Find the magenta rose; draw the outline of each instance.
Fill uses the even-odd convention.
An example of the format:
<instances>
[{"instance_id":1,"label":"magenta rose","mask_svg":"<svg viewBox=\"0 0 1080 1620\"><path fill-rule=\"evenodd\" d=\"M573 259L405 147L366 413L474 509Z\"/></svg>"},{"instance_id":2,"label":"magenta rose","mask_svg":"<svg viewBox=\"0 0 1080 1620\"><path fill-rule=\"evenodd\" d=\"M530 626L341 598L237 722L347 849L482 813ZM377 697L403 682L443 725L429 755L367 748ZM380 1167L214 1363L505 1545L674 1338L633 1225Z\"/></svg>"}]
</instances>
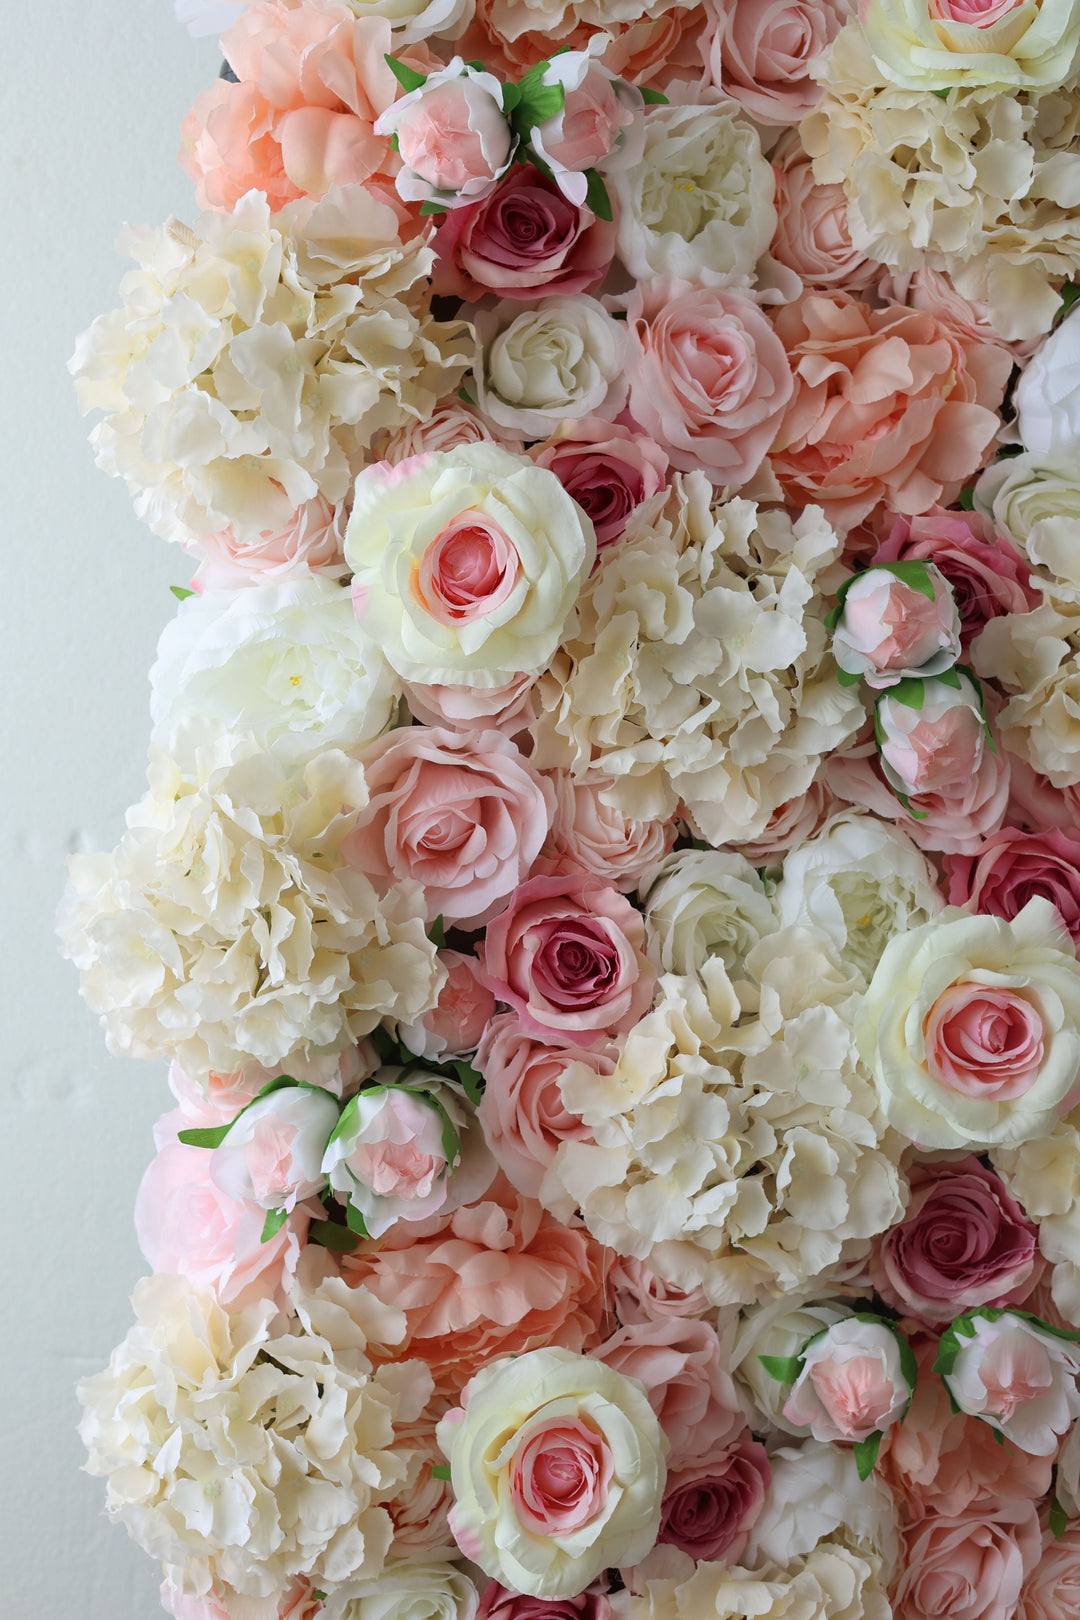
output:
<instances>
[{"instance_id":1,"label":"magenta rose","mask_svg":"<svg viewBox=\"0 0 1080 1620\"><path fill-rule=\"evenodd\" d=\"M669 1470L667 1490L663 1502L658 1544L673 1545L696 1561L705 1559L737 1564L745 1548L751 1528L758 1519L771 1478L771 1469L764 1447L745 1430L737 1443L716 1459L681 1469Z\"/></svg>"},{"instance_id":2,"label":"magenta rose","mask_svg":"<svg viewBox=\"0 0 1080 1620\"><path fill-rule=\"evenodd\" d=\"M1009 539L995 537L979 514L947 511L937 505L921 516L898 519L873 558L873 565L896 561L921 560L935 564L952 586L961 623L961 638L965 649L990 619L1004 614L1025 613L1037 605L1040 598L1030 585L1030 571L1025 560Z\"/></svg>"},{"instance_id":3,"label":"magenta rose","mask_svg":"<svg viewBox=\"0 0 1080 1620\"><path fill-rule=\"evenodd\" d=\"M413 879L424 885L428 915L476 927L492 914L527 874L547 835L554 807L551 785L527 764L510 740L495 730L461 734L446 729L417 726L390 731L362 753L370 800L342 847L347 861L377 883Z\"/></svg>"},{"instance_id":4,"label":"magenta rose","mask_svg":"<svg viewBox=\"0 0 1080 1620\"><path fill-rule=\"evenodd\" d=\"M1045 1264L1038 1251L1038 1229L1011 1197L999 1177L972 1155L959 1161L918 1163L910 1171L911 1199L903 1220L878 1241L872 1264L873 1285L885 1302L928 1323L946 1323L978 1306L1016 1304L1026 1299L1042 1274Z\"/></svg>"},{"instance_id":5,"label":"magenta rose","mask_svg":"<svg viewBox=\"0 0 1080 1620\"><path fill-rule=\"evenodd\" d=\"M598 551L622 539L628 519L639 506L665 487L669 457L647 436L593 415L562 424L557 434L530 450L533 461L555 473L565 489L590 517L596 531Z\"/></svg>"},{"instance_id":6,"label":"magenta rose","mask_svg":"<svg viewBox=\"0 0 1080 1620\"><path fill-rule=\"evenodd\" d=\"M448 211L439 225L434 242L438 255L431 282L436 293L475 301L490 293L505 299L530 300L556 293L570 295L593 289L603 280L614 254L614 226L568 200L553 182L530 165L515 165L490 194L475 204Z\"/></svg>"},{"instance_id":7,"label":"magenta rose","mask_svg":"<svg viewBox=\"0 0 1080 1620\"><path fill-rule=\"evenodd\" d=\"M1013 1620L1024 1581L1040 1562L1041 1538L1035 1502L1026 1500L1003 1502L993 1511L957 1516L933 1515L910 1526L902 1535L901 1574L893 1595L893 1614L897 1620Z\"/></svg>"},{"instance_id":8,"label":"magenta rose","mask_svg":"<svg viewBox=\"0 0 1080 1620\"><path fill-rule=\"evenodd\" d=\"M745 1426L734 1385L723 1364L719 1339L715 1328L702 1320L670 1318L626 1325L593 1352L594 1356L622 1375L639 1380L670 1444L669 1471L709 1462L725 1452L740 1436Z\"/></svg>"},{"instance_id":9,"label":"magenta rose","mask_svg":"<svg viewBox=\"0 0 1080 1620\"><path fill-rule=\"evenodd\" d=\"M585 875L534 878L517 888L505 910L489 924L482 949L486 980L494 995L517 1012L525 1030L544 1039L571 1040L590 1048L606 1036L624 1033L644 1016L651 1004L656 974L644 953L644 924L641 915L613 886Z\"/></svg>"},{"instance_id":10,"label":"magenta rose","mask_svg":"<svg viewBox=\"0 0 1080 1620\"><path fill-rule=\"evenodd\" d=\"M948 904L968 906L973 911L1012 920L1034 896L1043 896L1055 906L1075 943L1080 947L1080 839L1056 826L1041 832L1027 833L1008 826L990 837L975 854L945 856Z\"/></svg>"},{"instance_id":11,"label":"magenta rose","mask_svg":"<svg viewBox=\"0 0 1080 1620\"><path fill-rule=\"evenodd\" d=\"M855 11L853 0L706 0L707 27L702 43L702 53L713 82L742 106L750 117L767 125L795 125L819 102L821 90L808 73L813 60L826 50L847 17Z\"/></svg>"},{"instance_id":12,"label":"magenta rose","mask_svg":"<svg viewBox=\"0 0 1080 1620\"><path fill-rule=\"evenodd\" d=\"M474 1620L612 1620L612 1611L606 1594L591 1588L571 1598L546 1599L515 1593L492 1581L482 1592Z\"/></svg>"}]
</instances>

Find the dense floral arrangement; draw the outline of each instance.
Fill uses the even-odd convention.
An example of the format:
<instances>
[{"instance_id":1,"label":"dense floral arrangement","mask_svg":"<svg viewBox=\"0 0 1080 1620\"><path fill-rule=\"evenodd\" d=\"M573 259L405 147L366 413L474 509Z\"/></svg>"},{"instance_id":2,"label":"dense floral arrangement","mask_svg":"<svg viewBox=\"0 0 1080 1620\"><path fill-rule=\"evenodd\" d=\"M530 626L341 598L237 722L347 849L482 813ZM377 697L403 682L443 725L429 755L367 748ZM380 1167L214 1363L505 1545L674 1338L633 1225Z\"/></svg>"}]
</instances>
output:
<instances>
[{"instance_id":1,"label":"dense floral arrangement","mask_svg":"<svg viewBox=\"0 0 1080 1620\"><path fill-rule=\"evenodd\" d=\"M227 69L184 119L181 156L202 213L126 232L122 305L80 338L72 366L99 465L126 481L139 514L194 570L152 668L149 784L114 852L74 857L59 931L113 1052L170 1059L172 1096L135 1209L147 1263L128 1337L80 1391L90 1471L106 1479L108 1511L164 1566L163 1607L182 1620L1074 1620L1080 1605L1080 311L1080 0L180 0L176 0L193 32L220 32Z\"/></svg>"}]
</instances>

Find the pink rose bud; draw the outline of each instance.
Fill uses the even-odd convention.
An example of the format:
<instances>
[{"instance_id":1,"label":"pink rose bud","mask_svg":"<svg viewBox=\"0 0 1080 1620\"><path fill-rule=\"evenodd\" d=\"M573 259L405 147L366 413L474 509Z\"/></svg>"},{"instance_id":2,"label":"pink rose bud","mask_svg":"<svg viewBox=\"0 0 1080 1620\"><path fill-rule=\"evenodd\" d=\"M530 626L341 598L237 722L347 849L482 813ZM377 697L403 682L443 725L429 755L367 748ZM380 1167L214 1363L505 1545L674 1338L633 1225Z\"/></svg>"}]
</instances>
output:
<instances>
[{"instance_id":1,"label":"pink rose bud","mask_svg":"<svg viewBox=\"0 0 1080 1620\"><path fill-rule=\"evenodd\" d=\"M475 1052L488 1022L495 1013L495 998L481 981L479 964L476 958L453 950L439 950L439 959L448 972L436 1007L415 1024L399 1026L400 1037L409 1051L428 1061L439 1062Z\"/></svg>"},{"instance_id":2,"label":"pink rose bud","mask_svg":"<svg viewBox=\"0 0 1080 1620\"><path fill-rule=\"evenodd\" d=\"M873 1434L887 1429L902 1418L911 1397L912 1383L904 1369L901 1342L895 1332L883 1322L847 1317L832 1325L807 1345L802 1354L802 1368L782 1409L786 1420L809 1430L816 1440L828 1442L842 1441L863 1442Z\"/></svg>"},{"instance_id":3,"label":"pink rose bud","mask_svg":"<svg viewBox=\"0 0 1080 1620\"><path fill-rule=\"evenodd\" d=\"M958 1407L966 1414L979 1417L1023 1451L1035 1456L1052 1456L1061 1438L1080 1414L1080 1392L1077 1385L1080 1363L1079 1347L1044 1324L1011 1311L987 1308L958 1318L942 1338L935 1366Z\"/></svg>"},{"instance_id":4,"label":"pink rose bud","mask_svg":"<svg viewBox=\"0 0 1080 1620\"><path fill-rule=\"evenodd\" d=\"M501 85L491 74L467 66L456 56L446 68L429 76L424 84L399 99L376 120L375 134L396 135L403 166L394 180L400 197L409 202L436 201L449 208L465 205L487 194L509 166L516 141L503 111Z\"/></svg>"},{"instance_id":5,"label":"pink rose bud","mask_svg":"<svg viewBox=\"0 0 1080 1620\"><path fill-rule=\"evenodd\" d=\"M926 678L946 672L960 655L960 620L951 586L934 563L917 562L872 568L854 578L844 597L841 613L833 635L833 653L839 668L847 673L864 678L871 687L881 689L896 685L904 678Z\"/></svg>"},{"instance_id":6,"label":"pink rose bud","mask_svg":"<svg viewBox=\"0 0 1080 1620\"><path fill-rule=\"evenodd\" d=\"M567 198L579 206L585 202L588 183L584 171L599 167L629 167L640 160L644 141L644 99L639 89L621 80L594 58L606 43L603 35L594 35L587 51L567 51L549 61L540 80L546 86L560 84L565 92L562 110L532 127L529 139L533 148L551 170L554 180Z\"/></svg>"},{"instance_id":7,"label":"pink rose bud","mask_svg":"<svg viewBox=\"0 0 1080 1620\"><path fill-rule=\"evenodd\" d=\"M326 1179L321 1169L323 1153L340 1114L337 1100L325 1091L290 1085L255 1102L237 1118L210 1160L210 1179L230 1198L257 1204L261 1209L291 1211L297 1203L322 1189Z\"/></svg>"},{"instance_id":8,"label":"pink rose bud","mask_svg":"<svg viewBox=\"0 0 1080 1620\"><path fill-rule=\"evenodd\" d=\"M878 744L883 772L894 790L904 795L955 794L978 774L987 740L976 686L965 676L960 676L958 688L930 679L923 688L921 708L913 708L888 695L878 699L875 710L879 738Z\"/></svg>"}]
</instances>

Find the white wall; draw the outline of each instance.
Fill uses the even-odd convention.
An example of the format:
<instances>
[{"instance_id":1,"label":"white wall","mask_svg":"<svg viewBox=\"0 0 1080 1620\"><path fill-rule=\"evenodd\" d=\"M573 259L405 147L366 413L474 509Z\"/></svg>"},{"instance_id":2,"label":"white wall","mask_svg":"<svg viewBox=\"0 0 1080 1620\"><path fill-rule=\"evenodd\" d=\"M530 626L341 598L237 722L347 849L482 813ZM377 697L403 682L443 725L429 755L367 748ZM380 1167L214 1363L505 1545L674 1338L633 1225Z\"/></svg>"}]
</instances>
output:
<instances>
[{"instance_id":1,"label":"white wall","mask_svg":"<svg viewBox=\"0 0 1080 1620\"><path fill-rule=\"evenodd\" d=\"M76 974L56 953L51 927L68 849L111 847L121 833L124 808L142 791L147 729L146 675L159 631L174 605L166 587L186 580L183 555L141 529L122 485L95 469L65 368L76 334L114 304L122 263L112 250L119 224L193 215L192 189L176 164L180 120L219 66L216 41L192 41L172 17L170 0L6 0L0 130L4 209L0 267L0 522L0 714L2 721L0 912L2 1019L0 1186L4 1192L4 1273L14 1279L14 1309L6 1288L0 1342L0 1612L52 1620L153 1620L159 1572L151 1560L103 1517L104 1485L81 1473L74 1381L101 1366L130 1323L130 1287L145 1268L134 1239L131 1214L137 1182L152 1152L151 1124L168 1100L163 1067L108 1058L100 1029L76 994Z\"/></svg>"}]
</instances>

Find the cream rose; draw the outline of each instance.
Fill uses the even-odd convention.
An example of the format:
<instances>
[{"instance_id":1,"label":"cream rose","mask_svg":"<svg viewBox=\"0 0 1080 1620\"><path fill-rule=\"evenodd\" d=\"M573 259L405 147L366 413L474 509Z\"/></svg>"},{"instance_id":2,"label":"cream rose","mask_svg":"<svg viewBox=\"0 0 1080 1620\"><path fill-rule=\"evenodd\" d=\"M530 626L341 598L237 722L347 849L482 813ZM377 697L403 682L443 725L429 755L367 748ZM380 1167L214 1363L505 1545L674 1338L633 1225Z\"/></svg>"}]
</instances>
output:
<instances>
[{"instance_id":1,"label":"cream rose","mask_svg":"<svg viewBox=\"0 0 1080 1620\"><path fill-rule=\"evenodd\" d=\"M1010 1146L1045 1134L1073 1102L1080 1074L1080 963L1051 903L1034 897L1011 923L989 916L969 916L950 907L940 918L896 937L885 948L868 991L856 1032L890 1123L923 1149Z\"/></svg>"},{"instance_id":2,"label":"cream rose","mask_svg":"<svg viewBox=\"0 0 1080 1620\"><path fill-rule=\"evenodd\" d=\"M576 1597L608 1567L635 1565L651 1550L658 1531L665 1482L667 1441L640 1384L593 1359L554 1346L490 1363L474 1376L463 1394L463 1405L450 1411L438 1425L437 1438L450 1464L455 1502L450 1514L451 1528L463 1553L505 1586L536 1598Z\"/></svg>"},{"instance_id":3,"label":"cream rose","mask_svg":"<svg viewBox=\"0 0 1080 1620\"><path fill-rule=\"evenodd\" d=\"M647 949L651 960L664 973L697 975L710 957L719 956L730 975L740 976L747 953L777 927L776 910L760 878L743 856L728 850L688 850L671 854L643 882L640 893L645 905Z\"/></svg>"},{"instance_id":4,"label":"cream rose","mask_svg":"<svg viewBox=\"0 0 1080 1620\"><path fill-rule=\"evenodd\" d=\"M1080 9L1075 0L945 0L871 0L862 12L862 24L878 67L889 81L909 90L932 91L989 86L1014 90L1050 91L1064 84L1075 68L1080 36Z\"/></svg>"},{"instance_id":5,"label":"cream rose","mask_svg":"<svg viewBox=\"0 0 1080 1620\"><path fill-rule=\"evenodd\" d=\"M529 310L507 302L490 311L478 311L475 318L477 350L473 371L479 409L498 427L531 439L546 439L563 421L593 415L614 419L626 400L627 385L624 373L625 330L595 298L580 294L539 299Z\"/></svg>"},{"instance_id":6,"label":"cream rose","mask_svg":"<svg viewBox=\"0 0 1080 1620\"><path fill-rule=\"evenodd\" d=\"M384 651L391 666L408 679L428 684L495 688L518 675L542 671L556 649L566 619L596 555L593 525L551 472L490 443L477 443L409 459L394 467L382 462L360 474L344 547L354 574L353 594L366 631Z\"/></svg>"},{"instance_id":7,"label":"cream rose","mask_svg":"<svg viewBox=\"0 0 1080 1620\"><path fill-rule=\"evenodd\" d=\"M472 1581L452 1564L407 1561L388 1564L376 1580L346 1583L330 1595L325 1606L318 1611L320 1620L474 1620L479 1596Z\"/></svg>"}]
</instances>

